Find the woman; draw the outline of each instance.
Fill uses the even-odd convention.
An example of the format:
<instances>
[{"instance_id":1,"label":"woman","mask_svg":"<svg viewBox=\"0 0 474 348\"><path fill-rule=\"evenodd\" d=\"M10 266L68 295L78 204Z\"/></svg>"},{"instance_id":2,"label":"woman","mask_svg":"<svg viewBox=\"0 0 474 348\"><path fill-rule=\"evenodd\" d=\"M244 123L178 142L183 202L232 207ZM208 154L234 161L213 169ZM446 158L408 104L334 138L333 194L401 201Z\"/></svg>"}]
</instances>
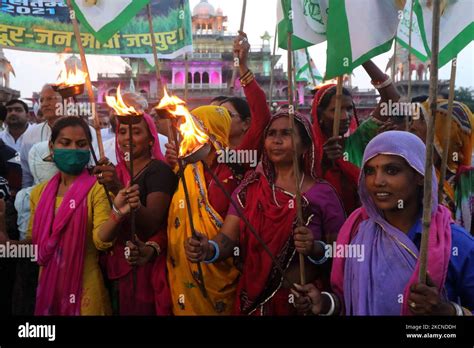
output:
<instances>
[{"instance_id":1,"label":"woman","mask_svg":"<svg viewBox=\"0 0 474 348\"><path fill-rule=\"evenodd\" d=\"M239 36L234 41L234 52L239 58L240 84L243 88L248 104L240 98L227 98L221 105L227 109L231 117L231 124L227 148L234 150L238 153L253 152L256 158L260 158L262 149L261 141L265 127L269 122L271 115L267 105L265 92L261 89L247 65L248 56L250 45L244 32L240 32ZM210 166L226 190L230 194L237 188L247 171L255 169L251 163L228 163L224 161L214 161ZM218 212L220 216L225 217L229 206L229 201L209 174L205 172L205 177L210 205ZM167 144L166 158L172 167L176 165L177 161L174 144Z\"/></svg>"},{"instance_id":2,"label":"woman","mask_svg":"<svg viewBox=\"0 0 474 348\"><path fill-rule=\"evenodd\" d=\"M451 211L457 222L474 235L474 224L472 224L472 218L474 211L474 169L471 165L471 161L474 143L473 138L474 134L473 130L474 118L470 110L465 104L454 101L451 123L451 130L449 136L449 146L447 160L447 165L443 190L442 204L448 207ZM448 101L444 99L438 99L437 104L434 145L436 150L434 154L434 163L438 180L440 176L441 162L445 137L445 130L447 127L447 117ZM425 142L426 136L426 119L431 113L427 97L422 99L417 98L413 101L421 101L420 108L420 117L414 119L409 130L418 136Z\"/></svg>"},{"instance_id":3,"label":"woman","mask_svg":"<svg viewBox=\"0 0 474 348\"><path fill-rule=\"evenodd\" d=\"M333 185L342 199L346 213L349 214L360 205L357 194L357 182L362 155L366 145L380 130L393 129L401 124L392 122L386 117L381 116L381 106L390 100L394 102L398 101L399 96L389 77L381 72L373 62L369 61L362 65L372 79L372 83L379 92L382 100L369 119L357 127L357 120L355 107L350 92L343 88L339 134L333 137L333 128L336 98L336 84L330 84L319 88L313 100L311 112L313 120L313 126L315 134L317 157L322 159L319 175ZM343 138L351 126L358 129L347 138ZM386 122L381 128L382 121Z\"/></svg>"},{"instance_id":4,"label":"woman","mask_svg":"<svg viewBox=\"0 0 474 348\"><path fill-rule=\"evenodd\" d=\"M49 146L53 160L60 171L50 179L35 186L31 193L31 216L26 240L38 246L37 262L40 266L40 274L37 289L35 315L106 315L111 314L109 298L105 288L98 260L99 251L107 250L112 244L101 241L98 236L101 226L108 218L110 210L104 190L89 173L86 167L90 159L89 144L92 138L89 128L83 120L77 117L63 117L56 121L52 128L51 138Z\"/></svg>"},{"instance_id":5,"label":"woman","mask_svg":"<svg viewBox=\"0 0 474 348\"><path fill-rule=\"evenodd\" d=\"M432 201L431 220L428 244L427 271L427 284L418 283L419 264L419 249L421 238L421 222L423 186L425 171L425 146L419 138L407 132L389 131L374 138L368 145L364 153L363 168L359 182L359 192L363 206L355 211L345 223L339 234L337 242L341 245L359 246L364 252L364 262L348 257L334 259L331 277L331 284L335 294L323 294L309 286L299 287L297 306L300 311L311 311L315 314L378 315L458 315L469 314L474 308L474 238L459 226L452 222L449 210L437 202L437 181L433 171L431 197Z\"/></svg>"},{"instance_id":6,"label":"woman","mask_svg":"<svg viewBox=\"0 0 474 348\"><path fill-rule=\"evenodd\" d=\"M316 161L310 122L300 115L295 115L295 122L297 129L296 149L300 160L301 179L300 188L303 193L303 206L304 226L293 229L296 216L294 197L296 190L296 182L293 170L293 151L287 111L281 111L272 118L264 133L264 153L261 166L244 181L234 194L234 199L241 207L245 215L272 252L285 272L286 284L269 256L241 219L235 209L231 207L219 234L209 241L207 235L200 235L200 241L189 237L186 241L185 248L188 259L192 262L211 262L216 265L225 262L229 262L237 250L243 262L234 309L234 314L277 315L289 315L295 312L290 300L289 287L299 279L299 265L295 256L297 251L309 257L310 262L306 262L306 279L321 289L327 288L329 281L329 268L324 266L326 247L324 241L328 243L335 241L337 233L345 217L341 203L332 186L316 177L314 168Z\"/></svg>"},{"instance_id":7,"label":"woman","mask_svg":"<svg viewBox=\"0 0 474 348\"><path fill-rule=\"evenodd\" d=\"M115 240L114 246L108 254L106 258L107 271L109 279L113 281L114 297L118 300L114 310L121 315L165 315L170 313L169 290L166 283L166 269L164 253L167 245L166 238L166 219L171 198L176 188L177 178L169 167L163 160L156 128L152 117L145 113L139 123L133 125L132 131L133 155L133 182L139 193L140 203L138 208L135 212L136 233L137 239L135 243L141 246L141 252L154 261L143 265L137 264L135 259L126 259L124 251L131 254L136 245L127 245L127 241L134 239L130 234L130 221L126 214L118 213L104 227L103 240L108 242ZM129 173L130 160L129 131L129 126L123 123L118 115L117 120L116 149L117 167L107 164L96 167L94 172L98 178L100 183L107 185L108 189L115 194L125 187L129 189L131 180ZM139 105L132 105L138 110L142 110ZM120 225L120 229L115 229L116 225Z\"/></svg>"}]
</instances>

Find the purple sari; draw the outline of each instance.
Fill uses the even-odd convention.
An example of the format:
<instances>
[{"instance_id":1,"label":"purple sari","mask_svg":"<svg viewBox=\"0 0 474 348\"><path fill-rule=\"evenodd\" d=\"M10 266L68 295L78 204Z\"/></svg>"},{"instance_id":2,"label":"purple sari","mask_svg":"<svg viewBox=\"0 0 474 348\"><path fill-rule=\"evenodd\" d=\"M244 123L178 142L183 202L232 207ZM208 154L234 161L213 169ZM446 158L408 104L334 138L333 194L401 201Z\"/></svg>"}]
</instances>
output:
<instances>
[{"instance_id":1,"label":"purple sari","mask_svg":"<svg viewBox=\"0 0 474 348\"><path fill-rule=\"evenodd\" d=\"M334 290L344 301L346 315L406 315L410 313L407 306L410 285L417 282L419 268L418 249L406 234L390 224L385 220L381 211L377 209L365 186L365 176L362 170L359 180L359 193L363 207L355 211L344 224L339 234L338 244L359 245L363 247L365 259L361 262L354 258L338 258L334 259L331 281ZM428 259L427 268L433 281L441 292L445 281L450 255L451 242L450 213L448 209L437 204L437 181L433 166L432 181L432 217L428 245ZM416 171L423 176L425 172L425 146L419 138L409 132L389 131L376 136L368 145L364 153L363 166L371 159L380 154L401 156Z\"/></svg>"}]
</instances>

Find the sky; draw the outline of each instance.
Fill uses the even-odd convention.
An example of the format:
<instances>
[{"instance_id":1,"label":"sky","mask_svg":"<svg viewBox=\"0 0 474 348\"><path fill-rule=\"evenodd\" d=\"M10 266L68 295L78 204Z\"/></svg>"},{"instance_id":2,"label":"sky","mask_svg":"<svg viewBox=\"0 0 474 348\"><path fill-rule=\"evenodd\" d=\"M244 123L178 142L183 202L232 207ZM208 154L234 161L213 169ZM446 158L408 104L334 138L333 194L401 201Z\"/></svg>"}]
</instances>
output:
<instances>
[{"instance_id":1,"label":"sky","mask_svg":"<svg viewBox=\"0 0 474 348\"><path fill-rule=\"evenodd\" d=\"M54 82L60 72L61 60L58 54L28 52L4 49L6 57L10 60L17 75L11 79L11 87L20 91L22 97L30 97L34 91L38 91L46 83ZM275 32L277 0L248 0L244 28L248 35L250 44L257 46L262 44L261 36L267 31L273 36ZM474 87L474 43L470 43L458 56L456 87ZM96 77L97 72L110 73L123 71L125 65L119 57L108 57L92 55L87 55L88 63L92 78ZM228 31L236 33L240 25L242 6L242 0L208 0L216 8L221 7L228 18ZM322 43L309 48L310 54L320 72L324 74L326 61L326 44ZM352 84L362 89L372 88L369 78L362 67L357 67L353 73ZM384 70L391 55L391 51L373 58L374 63ZM439 70L439 79L450 79L450 64L447 64ZM277 54L283 55L278 64L282 64L286 71L286 51L277 49ZM190 0L191 9L201 1L199 0ZM271 44L273 48L273 38Z\"/></svg>"}]
</instances>

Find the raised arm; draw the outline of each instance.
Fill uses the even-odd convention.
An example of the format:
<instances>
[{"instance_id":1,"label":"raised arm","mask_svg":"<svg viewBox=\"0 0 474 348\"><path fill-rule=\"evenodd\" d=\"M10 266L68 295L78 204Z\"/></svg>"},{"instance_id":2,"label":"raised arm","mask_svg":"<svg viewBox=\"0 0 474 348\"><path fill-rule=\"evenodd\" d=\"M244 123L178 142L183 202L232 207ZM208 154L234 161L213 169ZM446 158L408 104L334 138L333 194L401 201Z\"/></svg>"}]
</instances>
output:
<instances>
[{"instance_id":1,"label":"raised arm","mask_svg":"<svg viewBox=\"0 0 474 348\"><path fill-rule=\"evenodd\" d=\"M239 66L241 81L251 112L251 123L246 135L243 139L239 149L244 149L259 150L261 138L262 139L264 130L270 119L271 114L267 104L265 93L253 77L253 73L249 69L247 65L248 54L250 49L250 45L244 32L240 31L238 36L234 42L234 52L239 56ZM257 156L260 157L260 152Z\"/></svg>"}]
</instances>

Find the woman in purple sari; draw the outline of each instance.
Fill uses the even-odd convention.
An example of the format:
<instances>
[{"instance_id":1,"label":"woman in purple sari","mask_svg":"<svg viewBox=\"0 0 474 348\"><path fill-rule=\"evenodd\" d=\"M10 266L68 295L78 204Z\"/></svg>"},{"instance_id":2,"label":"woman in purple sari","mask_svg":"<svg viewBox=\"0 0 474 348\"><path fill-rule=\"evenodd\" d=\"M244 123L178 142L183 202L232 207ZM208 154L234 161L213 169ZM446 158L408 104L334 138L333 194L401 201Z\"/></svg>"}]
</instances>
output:
<instances>
[{"instance_id":1,"label":"woman in purple sari","mask_svg":"<svg viewBox=\"0 0 474 348\"><path fill-rule=\"evenodd\" d=\"M437 179L432 167L432 212L428 243L427 284L418 283L419 266L419 250L421 238L421 222L423 187L425 168L425 145L415 136L407 132L389 131L376 136L368 145L364 154L362 170L359 180L359 194L363 206L352 213L341 229L337 239L338 246L345 251L353 248L363 251L363 257L356 258L346 255L334 259L331 275L331 283L334 293L321 293L310 285L297 287L297 307L300 312L331 315L339 313L349 315L471 315L474 308L474 238L459 226L453 223L449 210L437 202Z\"/></svg>"}]
</instances>

